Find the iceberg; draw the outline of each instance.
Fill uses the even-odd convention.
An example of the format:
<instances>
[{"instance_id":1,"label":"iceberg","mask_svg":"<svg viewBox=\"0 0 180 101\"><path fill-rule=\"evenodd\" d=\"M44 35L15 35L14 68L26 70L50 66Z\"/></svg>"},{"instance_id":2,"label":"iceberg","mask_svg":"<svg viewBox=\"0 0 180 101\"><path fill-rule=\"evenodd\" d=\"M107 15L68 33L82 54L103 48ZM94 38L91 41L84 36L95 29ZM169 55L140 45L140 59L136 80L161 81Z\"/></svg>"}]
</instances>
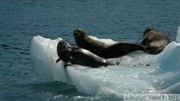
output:
<instances>
[{"instance_id":1,"label":"iceberg","mask_svg":"<svg viewBox=\"0 0 180 101\"><path fill-rule=\"evenodd\" d=\"M120 62L120 65L116 66L112 66L97 68L92 68L84 66L78 65L74 65L64 68L64 64L62 61L55 63L58 57L56 51L56 47L58 42L63 39L59 38L55 39L54 40L40 36L34 36L31 43L30 51L32 62L32 66L33 70L37 75L41 77L49 80L62 82L67 84L74 85L78 92L89 94L100 95L114 95L117 97L122 98L122 94L146 94L169 93L180 93L180 43L178 43L180 40L180 27L177 34L177 42L172 42L167 46L165 48L160 54L156 55L152 55L139 51L134 52L122 57L112 59ZM108 39L99 39L95 37L91 37L98 40L106 41L104 42L114 43L115 41Z\"/></svg>"}]
</instances>

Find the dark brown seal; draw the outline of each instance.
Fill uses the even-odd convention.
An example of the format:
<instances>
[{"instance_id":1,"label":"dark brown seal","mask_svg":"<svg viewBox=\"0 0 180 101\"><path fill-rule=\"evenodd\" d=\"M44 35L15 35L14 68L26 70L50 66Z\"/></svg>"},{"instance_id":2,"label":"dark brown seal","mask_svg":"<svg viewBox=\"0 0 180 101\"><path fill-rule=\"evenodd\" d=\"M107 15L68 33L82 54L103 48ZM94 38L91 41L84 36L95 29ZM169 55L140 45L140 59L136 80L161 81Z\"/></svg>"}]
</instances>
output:
<instances>
[{"instance_id":1,"label":"dark brown seal","mask_svg":"<svg viewBox=\"0 0 180 101\"><path fill-rule=\"evenodd\" d=\"M93 39L89 37L86 33L86 32L81 29L75 29L73 33L76 43L78 46L79 47L86 49L92 52L101 57L106 58L114 58L122 56L135 51L140 50L146 52L147 52L147 51L144 46L133 43L123 42L119 42L112 44L108 44L104 42L96 40Z\"/></svg>"},{"instance_id":2,"label":"dark brown seal","mask_svg":"<svg viewBox=\"0 0 180 101\"><path fill-rule=\"evenodd\" d=\"M100 66L117 65L120 63L118 62L113 62L100 57L89 51L82 48L77 47L69 46L68 45L65 41L61 40L63 41L59 41L57 47L57 53L59 57L59 59L57 59L56 63L61 60L66 63L65 64L64 67L70 66L72 64L77 64L87 66L94 68L100 67Z\"/></svg>"},{"instance_id":3,"label":"dark brown seal","mask_svg":"<svg viewBox=\"0 0 180 101\"><path fill-rule=\"evenodd\" d=\"M141 43L142 45L147 46L147 49L150 54L157 54L161 52L170 42L170 40L166 35L156 31L150 28L148 28L144 31L143 38L143 39Z\"/></svg>"}]
</instances>

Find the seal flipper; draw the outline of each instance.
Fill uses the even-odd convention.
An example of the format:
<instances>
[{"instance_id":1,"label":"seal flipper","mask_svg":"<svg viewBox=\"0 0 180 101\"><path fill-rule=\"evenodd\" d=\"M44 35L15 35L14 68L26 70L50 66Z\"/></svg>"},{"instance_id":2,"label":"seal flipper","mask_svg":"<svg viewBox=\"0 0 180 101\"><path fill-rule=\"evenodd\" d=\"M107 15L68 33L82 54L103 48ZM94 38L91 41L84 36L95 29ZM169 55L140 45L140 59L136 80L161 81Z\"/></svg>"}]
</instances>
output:
<instances>
[{"instance_id":1,"label":"seal flipper","mask_svg":"<svg viewBox=\"0 0 180 101\"><path fill-rule=\"evenodd\" d=\"M72 64L70 61L68 62L63 66L66 68L68 67L66 66L71 66Z\"/></svg>"},{"instance_id":2,"label":"seal flipper","mask_svg":"<svg viewBox=\"0 0 180 101\"><path fill-rule=\"evenodd\" d=\"M114 61L109 64L111 65L117 65L121 64L117 61Z\"/></svg>"},{"instance_id":3,"label":"seal flipper","mask_svg":"<svg viewBox=\"0 0 180 101\"><path fill-rule=\"evenodd\" d=\"M121 63L118 62L114 62L114 65L119 65Z\"/></svg>"},{"instance_id":4,"label":"seal flipper","mask_svg":"<svg viewBox=\"0 0 180 101\"><path fill-rule=\"evenodd\" d=\"M56 63L60 61L61 59L60 58L56 60Z\"/></svg>"},{"instance_id":5,"label":"seal flipper","mask_svg":"<svg viewBox=\"0 0 180 101\"><path fill-rule=\"evenodd\" d=\"M103 66L107 67L109 65L117 65L121 64L117 61L107 61L107 63Z\"/></svg>"}]
</instances>

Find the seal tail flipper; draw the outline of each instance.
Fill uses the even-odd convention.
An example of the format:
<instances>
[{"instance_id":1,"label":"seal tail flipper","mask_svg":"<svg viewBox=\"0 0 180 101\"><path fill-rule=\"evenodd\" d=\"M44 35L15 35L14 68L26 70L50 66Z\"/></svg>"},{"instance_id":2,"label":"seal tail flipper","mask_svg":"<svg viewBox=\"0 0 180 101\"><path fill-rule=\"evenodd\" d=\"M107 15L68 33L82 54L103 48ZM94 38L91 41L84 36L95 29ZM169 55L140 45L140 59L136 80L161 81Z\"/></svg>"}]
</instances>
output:
<instances>
[{"instance_id":1,"label":"seal tail flipper","mask_svg":"<svg viewBox=\"0 0 180 101\"><path fill-rule=\"evenodd\" d=\"M109 65L119 65L120 63L116 61L112 61L114 62L109 62Z\"/></svg>"},{"instance_id":2,"label":"seal tail flipper","mask_svg":"<svg viewBox=\"0 0 180 101\"><path fill-rule=\"evenodd\" d=\"M121 63L117 62L114 62L115 65L119 65Z\"/></svg>"}]
</instances>

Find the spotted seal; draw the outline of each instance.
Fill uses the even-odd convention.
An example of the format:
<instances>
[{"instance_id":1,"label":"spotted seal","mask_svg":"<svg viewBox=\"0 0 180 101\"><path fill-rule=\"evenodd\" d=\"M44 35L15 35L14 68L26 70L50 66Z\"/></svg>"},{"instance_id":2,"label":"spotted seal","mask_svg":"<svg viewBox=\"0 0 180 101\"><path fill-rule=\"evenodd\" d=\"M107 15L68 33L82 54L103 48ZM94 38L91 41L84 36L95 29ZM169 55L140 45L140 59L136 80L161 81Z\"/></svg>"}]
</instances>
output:
<instances>
[{"instance_id":1,"label":"spotted seal","mask_svg":"<svg viewBox=\"0 0 180 101\"><path fill-rule=\"evenodd\" d=\"M97 68L101 66L116 65L120 64L118 63L120 62L113 62L106 59L100 57L89 51L85 49L73 46L69 46L64 40L62 40L58 42L57 49L57 53L59 57L59 59L57 59L56 63L61 60L66 63L65 64L64 67L71 66L73 64L77 64L87 66L94 68Z\"/></svg>"},{"instance_id":2,"label":"spotted seal","mask_svg":"<svg viewBox=\"0 0 180 101\"><path fill-rule=\"evenodd\" d=\"M146 48L143 46L138 44L126 42L117 42L113 44L108 44L104 42L97 40L93 39L86 34L86 32L79 28L77 29L75 29L73 33L74 38L76 42L77 46L88 50L92 52L101 57L106 58L114 58L122 56L135 51L140 50L146 52L147 52Z\"/></svg>"}]
</instances>

